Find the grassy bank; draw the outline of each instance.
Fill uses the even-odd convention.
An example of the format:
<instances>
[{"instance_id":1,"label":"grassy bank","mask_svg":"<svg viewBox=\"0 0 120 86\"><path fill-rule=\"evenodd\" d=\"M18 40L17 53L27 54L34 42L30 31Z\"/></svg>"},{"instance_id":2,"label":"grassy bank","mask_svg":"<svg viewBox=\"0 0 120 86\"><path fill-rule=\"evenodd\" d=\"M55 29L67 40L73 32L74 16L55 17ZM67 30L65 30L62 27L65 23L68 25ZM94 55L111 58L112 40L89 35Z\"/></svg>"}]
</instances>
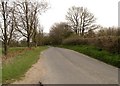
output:
<instances>
[{"instance_id":1,"label":"grassy bank","mask_svg":"<svg viewBox=\"0 0 120 86\"><path fill-rule=\"evenodd\" d=\"M36 63L39 58L40 52L47 48L48 47L36 47L38 48L27 49L23 50L25 51L12 58L13 59L6 63L3 63L2 78L2 82L5 83L9 83L15 80L16 79L18 79L25 74L25 71L26 73L28 69L35 63ZM12 48L10 52L18 51L22 48L18 49L20 48Z\"/></svg>"},{"instance_id":2,"label":"grassy bank","mask_svg":"<svg viewBox=\"0 0 120 86\"><path fill-rule=\"evenodd\" d=\"M112 65L118 67L120 67L120 54L113 54L99 48L93 46L85 45L63 45L59 47L61 47L71 49L81 53L85 54L94 58L100 60L104 62Z\"/></svg>"}]
</instances>

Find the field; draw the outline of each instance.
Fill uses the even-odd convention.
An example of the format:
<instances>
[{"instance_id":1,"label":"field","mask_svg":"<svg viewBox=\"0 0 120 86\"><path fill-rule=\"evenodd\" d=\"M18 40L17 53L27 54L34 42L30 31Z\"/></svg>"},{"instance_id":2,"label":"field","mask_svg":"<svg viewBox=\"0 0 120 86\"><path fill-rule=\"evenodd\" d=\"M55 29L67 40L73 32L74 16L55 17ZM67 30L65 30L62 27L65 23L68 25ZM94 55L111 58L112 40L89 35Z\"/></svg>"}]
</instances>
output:
<instances>
[{"instance_id":1,"label":"field","mask_svg":"<svg viewBox=\"0 0 120 86\"><path fill-rule=\"evenodd\" d=\"M39 58L40 52L47 48L45 45L44 47L30 48L32 49L24 48L19 48L21 47L17 48L10 48L9 50L9 54L7 55L11 55L11 57L4 61L2 67L3 67L2 72L2 82L5 83L10 83L17 79L20 79L21 76L24 76L25 72L35 63L36 63Z\"/></svg>"},{"instance_id":2,"label":"field","mask_svg":"<svg viewBox=\"0 0 120 86\"><path fill-rule=\"evenodd\" d=\"M120 67L120 54L113 54L99 48L93 46L85 45L63 45L59 47L61 47L71 49L76 51L87 55L91 57L102 61L108 64L118 67Z\"/></svg>"}]
</instances>

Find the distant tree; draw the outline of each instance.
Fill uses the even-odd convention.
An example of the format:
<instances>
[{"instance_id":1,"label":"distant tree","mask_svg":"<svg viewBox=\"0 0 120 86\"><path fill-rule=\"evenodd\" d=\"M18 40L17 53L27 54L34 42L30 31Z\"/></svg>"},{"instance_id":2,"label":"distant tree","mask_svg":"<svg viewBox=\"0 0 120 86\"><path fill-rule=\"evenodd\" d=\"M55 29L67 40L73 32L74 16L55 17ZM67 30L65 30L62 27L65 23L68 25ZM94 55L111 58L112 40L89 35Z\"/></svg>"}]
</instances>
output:
<instances>
[{"instance_id":1,"label":"distant tree","mask_svg":"<svg viewBox=\"0 0 120 86\"><path fill-rule=\"evenodd\" d=\"M26 47L27 45L27 41L25 37L24 39L20 40L20 46L22 47Z\"/></svg>"},{"instance_id":2,"label":"distant tree","mask_svg":"<svg viewBox=\"0 0 120 86\"><path fill-rule=\"evenodd\" d=\"M63 23L58 23L54 24L50 30L49 36L50 36L51 43L55 44L59 44L63 41L62 40L68 37L72 34L71 27L66 23L65 23L61 22Z\"/></svg>"},{"instance_id":3,"label":"distant tree","mask_svg":"<svg viewBox=\"0 0 120 86\"><path fill-rule=\"evenodd\" d=\"M120 27L118 27L117 30L117 36L120 36Z\"/></svg>"},{"instance_id":4,"label":"distant tree","mask_svg":"<svg viewBox=\"0 0 120 86\"><path fill-rule=\"evenodd\" d=\"M9 45L11 47L19 47L19 41L15 40L16 39L11 39L11 41Z\"/></svg>"},{"instance_id":5,"label":"distant tree","mask_svg":"<svg viewBox=\"0 0 120 86\"><path fill-rule=\"evenodd\" d=\"M43 27L41 25L38 25L38 29L37 28L32 37L32 41L35 46L40 46L40 45L43 45L43 38L44 38ZM38 30L38 31L37 31Z\"/></svg>"},{"instance_id":6,"label":"distant tree","mask_svg":"<svg viewBox=\"0 0 120 86\"><path fill-rule=\"evenodd\" d=\"M117 36L118 34L117 33L118 31L116 27L110 27L106 29L106 34L109 36Z\"/></svg>"},{"instance_id":7,"label":"distant tree","mask_svg":"<svg viewBox=\"0 0 120 86\"><path fill-rule=\"evenodd\" d=\"M72 26L73 30L75 33L83 36L85 32L85 31L89 31L90 29L93 30L97 28L98 28L98 26L94 24L95 20L96 20L93 14L88 11L87 8L80 7L76 7L74 6L70 8L69 9L67 13L66 18L71 26Z\"/></svg>"},{"instance_id":8,"label":"distant tree","mask_svg":"<svg viewBox=\"0 0 120 86\"><path fill-rule=\"evenodd\" d=\"M51 40L49 36L44 35L43 40L43 45L51 45Z\"/></svg>"},{"instance_id":9,"label":"distant tree","mask_svg":"<svg viewBox=\"0 0 120 86\"><path fill-rule=\"evenodd\" d=\"M104 27L100 29L97 34L99 36L119 36L119 29L116 27Z\"/></svg>"}]
</instances>

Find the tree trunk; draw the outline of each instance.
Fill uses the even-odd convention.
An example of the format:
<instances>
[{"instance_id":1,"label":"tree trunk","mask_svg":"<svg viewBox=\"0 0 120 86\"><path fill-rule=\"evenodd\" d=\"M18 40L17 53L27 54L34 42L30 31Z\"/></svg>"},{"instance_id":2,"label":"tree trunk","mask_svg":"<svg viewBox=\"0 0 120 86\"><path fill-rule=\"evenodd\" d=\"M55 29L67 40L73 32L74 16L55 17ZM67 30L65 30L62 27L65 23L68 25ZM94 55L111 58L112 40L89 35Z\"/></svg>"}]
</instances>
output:
<instances>
[{"instance_id":1,"label":"tree trunk","mask_svg":"<svg viewBox=\"0 0 120 86\"><path fill-rule=\"evenodd\" d=\"M7 47L7 43L5 41L4 46L4 55L7 55L8 51Z\"/></svg>"},{"instance_id":2,"label":"tree trunk","mask_svg":"<svg viewBox=\"0 0 120 86\"><path fill-rule=\"evenodd\" d=\"M30 37L28 37L27 40L27 45L30 49Z\"/></svg>"},{"instance_id":3,"label":"tree trunk","mask_svg":"<svg viewBox=\"0 0 120 86\"><path fill-rule=\"evenodd\" d=\"M5 8L7 4L7 1L6 3L2 2L3 14L4 26L4 55L7 55L7 30L6 19L6 15Z\"/></svg>"},{"instance_id":4,"label":"tree trunk","mask_svg":"<svg viewBox=\"0 0 120 86\"><path fill-rule=\"evenodd\" d=\"M5 36L4 43L4 54L7 55L7 32L6 28L7 30L6 25L6 18L4 21L4 27L5 31L4 38Z\"/></svg>"}]
</instances>

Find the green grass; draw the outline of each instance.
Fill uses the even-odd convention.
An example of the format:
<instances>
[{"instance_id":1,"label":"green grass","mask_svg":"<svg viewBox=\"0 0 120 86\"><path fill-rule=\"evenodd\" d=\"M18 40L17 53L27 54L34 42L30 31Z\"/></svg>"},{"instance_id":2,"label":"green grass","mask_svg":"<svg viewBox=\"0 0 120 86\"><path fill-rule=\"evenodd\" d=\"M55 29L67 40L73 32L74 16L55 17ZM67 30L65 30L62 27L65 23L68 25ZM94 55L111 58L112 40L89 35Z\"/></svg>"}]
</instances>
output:
<instances>
[{"instance_id":1,"label":"green grass","mask_svg":"<svg viewBox=\"0 0 120 86\"><path fill-rule=\"evenodd\" d=\"M31 66L35 63L36 63L39 58L40 52L47 48L48 47L38 47L30 50L26 50L20 54L14 57L14 59L8 63L7 64L3 64L2 75L2 82L5 83L9 83L15 80L16 79L20 79L20 77L24 75ZM11 50L10 48L11 52L21 49L22 48L11 48Z\"/></svg>"},{"instance_id":2,"label":"green grass","mask_svg":"<svg viewBox=\"0 0 120 86\"><path fill-rule=\"evenodd\" d=\"M108 52L104 50L101 50L101 49L94 46L84 45L63 45L59 47L61 47L71 49L76 51L87 55L93 58L100 60L104 62L112 65L120 68L120 54L113 54Z\"/></svg>"},{"instance_id":3,"label":"green grass","mask_svg":"<svg viewBox=\"0 0 120 86\"><path fill-rule=\"evenodd\" d=\"M13 52L25 49L25 47L12 47L8 49L9 54L11 52Z\"/></svg>"}]
</instances>

